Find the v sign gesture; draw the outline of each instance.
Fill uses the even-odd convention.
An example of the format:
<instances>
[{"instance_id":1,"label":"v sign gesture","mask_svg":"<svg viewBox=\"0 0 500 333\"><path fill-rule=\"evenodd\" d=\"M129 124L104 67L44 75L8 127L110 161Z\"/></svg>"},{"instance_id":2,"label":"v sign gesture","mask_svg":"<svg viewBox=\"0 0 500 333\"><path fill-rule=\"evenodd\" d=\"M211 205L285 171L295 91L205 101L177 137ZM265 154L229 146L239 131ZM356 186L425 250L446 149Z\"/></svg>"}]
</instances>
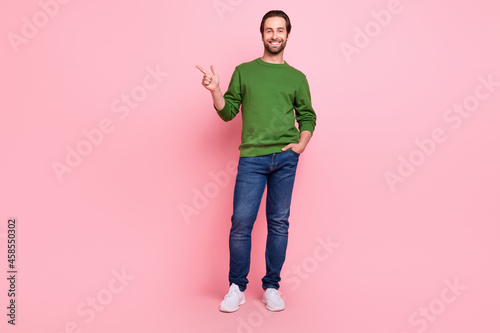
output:
<instances>
[{"instance_id":1,"label":"v sign gesture","mask_svg":"<svg viewBox=\"0 0 500 333\"><path fill-rule=\"evenodd\" d=\"M215 70L213 65L211 65L211 72L213 73L210 73L202 67L198 65L195 67L205 74L202 80L202 85L208 90L213 92L219 85L219 77L216 71Z\"/></svg>"}]
</instances>

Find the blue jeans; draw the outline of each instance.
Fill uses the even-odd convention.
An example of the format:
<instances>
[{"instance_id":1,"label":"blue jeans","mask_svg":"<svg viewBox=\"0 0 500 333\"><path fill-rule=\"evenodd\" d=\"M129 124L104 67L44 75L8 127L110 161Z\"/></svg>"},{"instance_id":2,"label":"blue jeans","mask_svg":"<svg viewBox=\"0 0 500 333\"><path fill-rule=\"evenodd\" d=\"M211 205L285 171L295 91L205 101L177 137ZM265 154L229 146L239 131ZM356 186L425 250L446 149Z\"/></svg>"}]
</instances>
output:
<instances>
[{"instance_id":1,"label":"blue jeans","mask_svg":"<svg viewBox=\"0 0 500 333\"><path fill-rule=\"evenodd\" d=\"M297 166L300 155L290 149L284 152L254 157L240 157L234 192L233 209L229 241L230 257L229 284L236 283L241 291L245 291L248 281L247 277L250 268L251 234L258 212L263 193L267 183L266 213L267 221L267 236L265 256L266 264L266 274L262 281L262 289L272 288L279 289L280 274L285 258L288 239L289 218L292 193Z\"/></svg>"}]
</instances>

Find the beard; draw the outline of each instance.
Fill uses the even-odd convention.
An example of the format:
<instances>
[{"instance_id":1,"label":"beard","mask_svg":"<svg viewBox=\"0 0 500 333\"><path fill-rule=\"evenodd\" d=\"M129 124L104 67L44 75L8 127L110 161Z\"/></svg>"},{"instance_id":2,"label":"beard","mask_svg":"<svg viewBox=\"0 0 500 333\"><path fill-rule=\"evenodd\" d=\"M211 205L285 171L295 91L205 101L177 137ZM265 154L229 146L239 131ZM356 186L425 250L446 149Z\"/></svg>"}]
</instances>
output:
<instances>
[{"instance_id":1,"label":"beard","mask_svg":"<svg viewBox=\"0 0 500 333\"><path fill-rule=\"evenodd\" d=\"M270 45L269 42L274 40L271 39L264 42L264 46L267 51L272 54L278 54L284 50L286 46L286 40L282 40L280 39L276 41L281 41L281 43L279 47L275 47Z\"/></svg>"}]
</instances>

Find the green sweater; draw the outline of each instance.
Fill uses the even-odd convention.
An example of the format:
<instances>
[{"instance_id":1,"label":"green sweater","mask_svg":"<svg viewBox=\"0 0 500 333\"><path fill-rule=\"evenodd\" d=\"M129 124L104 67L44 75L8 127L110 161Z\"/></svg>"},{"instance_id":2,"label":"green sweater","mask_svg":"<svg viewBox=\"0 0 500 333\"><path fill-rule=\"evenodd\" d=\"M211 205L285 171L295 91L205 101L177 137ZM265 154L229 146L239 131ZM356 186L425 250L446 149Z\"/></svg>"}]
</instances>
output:
<instances>
[{"instance_id":1,"label":"green sweater","mask_svg":"<svg viewBox=\"0 0 500 333\"><path fill-rule=\"evenodd\" d=\"M225 105L223 109L216 111L224 121L230 121L238 114L241 104L242 125L241 143L239 147L241 157L260 156L280 152L282 148L290 143L298 143L299 131L306 130L313 133L316 123L316 115L312 107L309 86L305 75L285 62L284 64L275 64L264 62L260 57L252 61L237 66L233 74L227 91L224 95ZM294 123L297 119L299 130Z\"/></svg>"}]
</instances>

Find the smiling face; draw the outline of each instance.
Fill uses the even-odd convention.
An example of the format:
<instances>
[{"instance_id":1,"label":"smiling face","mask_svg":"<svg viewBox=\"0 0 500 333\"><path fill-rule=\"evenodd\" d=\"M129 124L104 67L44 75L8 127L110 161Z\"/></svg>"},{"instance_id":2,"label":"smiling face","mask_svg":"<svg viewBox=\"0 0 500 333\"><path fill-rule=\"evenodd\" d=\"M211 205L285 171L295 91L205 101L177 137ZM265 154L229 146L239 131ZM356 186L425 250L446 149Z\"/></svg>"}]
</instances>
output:
<instances>
[{"instance_id":1,"label":"smiling face","mask_svg":"<svg viewBox=\"0 0 500 333\"><path fill-rule=\"evenodd\" d=\"M262 39L265 48L269 53L274 54L278 54L284 50L288 38L288 34L286 28L286 22L284 18L280 17L269 17L264 23L264 29Z\"/></svg>"}]
</instances>

